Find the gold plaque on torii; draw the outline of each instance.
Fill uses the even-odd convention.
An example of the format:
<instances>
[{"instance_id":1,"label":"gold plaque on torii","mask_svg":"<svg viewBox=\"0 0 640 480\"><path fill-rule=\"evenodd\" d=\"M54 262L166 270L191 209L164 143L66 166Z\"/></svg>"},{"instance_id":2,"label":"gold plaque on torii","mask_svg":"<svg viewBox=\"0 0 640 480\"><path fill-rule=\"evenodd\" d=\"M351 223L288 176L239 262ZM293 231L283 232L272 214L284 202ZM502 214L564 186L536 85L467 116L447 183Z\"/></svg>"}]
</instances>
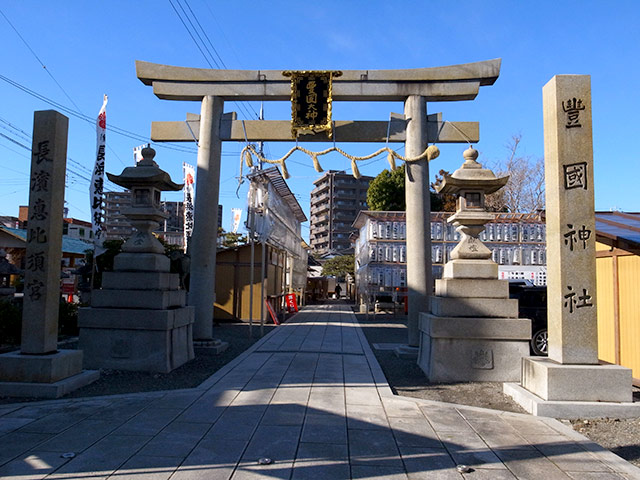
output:
<instances>
[{"instance_id":1,"label":"gold plaque on torii","mask_svg":"<svg viewBox=\"0 0 640 480\"><path fill-rule=\"evenodd\" d=\"M300 134L307 134L325 131L330 139L332 135L332 78L342 75L342 71L283 71L283 75L291 78L291 100L292 114L291 125L292 135L294 139Z\"/></svg>"}]
</instances>

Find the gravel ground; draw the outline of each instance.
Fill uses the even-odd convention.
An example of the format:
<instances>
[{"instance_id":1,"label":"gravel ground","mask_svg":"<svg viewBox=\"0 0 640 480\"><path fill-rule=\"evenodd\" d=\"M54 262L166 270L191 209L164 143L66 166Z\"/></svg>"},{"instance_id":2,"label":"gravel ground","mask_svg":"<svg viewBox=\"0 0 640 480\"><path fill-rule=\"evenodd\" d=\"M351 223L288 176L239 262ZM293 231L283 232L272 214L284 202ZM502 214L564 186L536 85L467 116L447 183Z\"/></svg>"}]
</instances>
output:
<instances>
[{"instance_id":1,"label":"gravel ground","mask_svg":"<svg viewBox=\"0 0 640 480\"><path fill-rule=\"evenodd\" d=\"M358 319L393 391L399 395L514 412L525 413L522 408L502 393L502 383L482 382L440 384L429 383L424 374L414 361L397 358L392 350L393 344L406 343L406 317L402 315L385 314L371 315L357 314ZM103 370L99 380L70 394L66 398L99 396L103 395L190 388L195 387L248 348L260 338L258 326L253 328L253 338L249 337L248 324L220 323L214 330L215 336L229 343L229 348L218 356L205 349L196 349L196 359L167 374ZM640 467L640 418L624 419L579 420L568 422L577 431L636 465ZM20 399L0 397L0 404L13 403L17 401L32 401L40 399ZM640 392L635 388L634 395L636 401L640 401ZM265 335L275 326L265 324ZM74 344L70 343L64 348L74 348Z\"/></svg>"},{"instance_id":2,"label":"gravel ground","mask_svg":"<svg viewBox=\"0 0 640 480\"><path fill-rule=\"evenodd\" d=\"M368 320L364 314L357 314L358 319L379 363L392 389L399 395L521 413L526 413L520 406L502 393L502 383L480 382L442 384L429 383L423 372L414 362L397 358L393 351L376 349L375 345L384 347L386 343L406 343L406 317L402 315L385 314L369 315ZM631 419L606 419L563 421L585 436L635 465L640 467L640 417ZM640 390L634 387L634 400L640 402Z\"/></svg>"}]
</instances>

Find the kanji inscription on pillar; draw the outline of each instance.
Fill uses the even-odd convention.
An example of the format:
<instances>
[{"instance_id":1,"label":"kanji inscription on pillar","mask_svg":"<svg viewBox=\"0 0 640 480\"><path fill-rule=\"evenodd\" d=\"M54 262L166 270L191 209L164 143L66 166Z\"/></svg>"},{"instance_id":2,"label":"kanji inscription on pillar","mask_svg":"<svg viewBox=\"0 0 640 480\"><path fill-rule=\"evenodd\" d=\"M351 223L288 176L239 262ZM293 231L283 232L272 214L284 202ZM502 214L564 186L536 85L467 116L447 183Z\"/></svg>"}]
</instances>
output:
<instances>
[{"instance_id":1,"label":"kanji inscription on pillar","mask_svg":"<svg viewBox=\"0 0 640 480\"><path fill-rule=\"evenodd\" d=\"M68 118L55 111L35 111L29 191L29 209L27 227L25 265L24 298L21 353L26 354L44 354L57 351L58 314L60 295L60 279L62 252L62 227L65 181L68 124Z\"/></svg>"},{"instance_id":2,"label":"kanji inscription on pillar","mask_svg":"<svg viewBox=\"0 0 640 480\"><path fill-rule=\"evenodd\" d=\"M548 302L549 358L564 364L598 364L597 345L597 324L595 258L595 232L593 158L590 77L585 75L559 75L552 78L543 89L545 149Z\"/></svg>"}]
</instances>

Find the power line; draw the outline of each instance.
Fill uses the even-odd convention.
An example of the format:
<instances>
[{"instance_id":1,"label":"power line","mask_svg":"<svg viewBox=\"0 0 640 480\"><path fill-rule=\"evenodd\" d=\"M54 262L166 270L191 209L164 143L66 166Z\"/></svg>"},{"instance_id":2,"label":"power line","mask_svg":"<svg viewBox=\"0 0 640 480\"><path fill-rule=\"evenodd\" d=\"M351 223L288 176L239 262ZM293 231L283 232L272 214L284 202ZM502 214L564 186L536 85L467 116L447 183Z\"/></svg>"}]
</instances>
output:
<instances>
[{"instance_id":1,"label":"power line","mask_svg":"<svg viewBox=\"0 0 640 480\"><path fill-rule=\"evenodd\" d=\"M86 181L90 184L91 179L79 173L73 168L67 164L66 168L67 172ZM29 147L10 137L0 132L0 136L14 143L24 149L30 152L31 150ZM67 157L67 160L83 169L88 173L92 173L92 171L78 162L74 160L70 157ZM111 188L116 188L122 190L122 188L114 184L107 179L104 184L108 184ZM4 167L10 170L14 171L18 173L25 173L16 171L18 170L13 170L7 167ZM30 141L32 139L27 139Z\"/></svg>"},{"instance_id":2,"label":"power line","mask_svg":"<svg viewBox=\"0 0 640 480\"><path fill-rule=\"evenodd\" d=\"M2 15L22 41L54 82L57 85L67 98L75 107L81 114L82 112L80 108L62 86L53 75L31 47L26 40L19 32L2 11L0 9L0 13ZM120 162L124 167L124 163L117 153L108 145L108 147L110 150Z\"/></svg>"},{"instance_id":3,"label":"power line","mask_svg":"<svg viewBox=\"0 0 640 480\"><path fill-rule=\"evenodd\" d=\"M206 61L210 68L214 68L212 62L218 68L227 68L199 21L197 17L186 0L183 1L191 13L191 15L200 29L202 36L200 33L194 24L189 15L181 4L179 0L174 0L182 12L184 17L191 27L190 29L173 2L173 0L168 0L174 11L187 31L192 40ZM246 118L251 118L254 116L249 111L243 102L233 102ZM218 62L203 39L203 35L206 38L220 61ZM249 107L253 110L255 117L259 116L253 107ZM196 40L196 35L200 41Z\"/></svg>"},{"instance_id":4,"label":"power line","mask_svg":"<svg viewBox=\"0 0 640 480\"><path fill-rule=\"evenodd\" d=\"M24 38L11 22L5 14L0 9L0 13L29 50L54 82L60 89L69 100L79 111L81 110L53 75L42 61Z\"/></svg>"},{"instance_id":5,"label":"power line","mask_svg":"<svg viewBox=\"0 0 640 480\"><path fill-rule=\"evenodd\" d=\"M192 39L194 43L201 53L208 65L213 69L213 66L207 57L200 45L196 40L191 31L187 26L185 22L175 6L171 0L169 2L189 35ZM179 7L181 5L178 3Z\"/></svg>"},{"instance_id":6,"label":"power line","mask_svg":"<svg viewBox=\"0 0 640 480\"><path fill-rule=\"evenodd\" d=\"M0 136L23 148L29 151L31 151L31 149L27 146L12 138L0 132Z\"/></svg>"},{"instance_id":7,"label":"power line","mask_svg":"<svg viewBox=\"0 0 640 480\"><path fill-rule=\"evenodd\" d=\"M80 112L71 109L43 95L38 93L19 83L3 75L0 75L0 80L4 81L30 95L46 103L59 109L68 114L95 126L95 118L88 117ZM106 130L135 140L142 143L151 143L160 147L185 153L198 153L194 148L182 147L160 143L150 142L150 138L126 130L113 125L108 124Z\"/></svg>"},{"instance_id":8,"label":"power line","mask_svg":"<svg viewBox=\"0 0 640 480\"><path fill-rule=\"evenodd\" d=\"M188 0L184 0L192 14L193 14L196 21L200 27L208 41L224 68L228 68L211 41L205 29L203 29L197 17L193 12L191 8L188 3ZM232 52L238 61L238 56L233 47L225 35L224 30L215 17L209 5L205 1L204 3L209 11L214 21L217 25L220 32L229 46L230 46ZM251 104L252 103L247 103L248 106L253 112L256 117L259 118L259 115Z\"/></svg>"}]
</instances>

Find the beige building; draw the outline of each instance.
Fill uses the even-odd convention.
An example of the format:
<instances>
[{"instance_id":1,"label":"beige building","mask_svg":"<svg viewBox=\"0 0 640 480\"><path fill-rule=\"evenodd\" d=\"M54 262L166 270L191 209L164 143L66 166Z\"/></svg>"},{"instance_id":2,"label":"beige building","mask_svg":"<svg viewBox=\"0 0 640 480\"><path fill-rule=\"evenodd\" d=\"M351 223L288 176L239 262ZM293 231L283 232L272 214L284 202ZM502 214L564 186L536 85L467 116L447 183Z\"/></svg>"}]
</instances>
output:
<instances>
[{"instance_id":1,"label":"beige building","mask_svg":"<svg viewBox=\"0 0 640 480\"><path fill-rule=\"evenodd\" d=\"M328 171L319 179L314 182L315 188L311 191L310 208L310 243L313 253L318 256L339 255L353 253L353 249L349 237L354 230L352 224L360 210L367 210L366 196L369 184L373 177L363 176L359 179L354 178L352 174L347 174L343 171Z\"/></svg>"}]
</instances>

